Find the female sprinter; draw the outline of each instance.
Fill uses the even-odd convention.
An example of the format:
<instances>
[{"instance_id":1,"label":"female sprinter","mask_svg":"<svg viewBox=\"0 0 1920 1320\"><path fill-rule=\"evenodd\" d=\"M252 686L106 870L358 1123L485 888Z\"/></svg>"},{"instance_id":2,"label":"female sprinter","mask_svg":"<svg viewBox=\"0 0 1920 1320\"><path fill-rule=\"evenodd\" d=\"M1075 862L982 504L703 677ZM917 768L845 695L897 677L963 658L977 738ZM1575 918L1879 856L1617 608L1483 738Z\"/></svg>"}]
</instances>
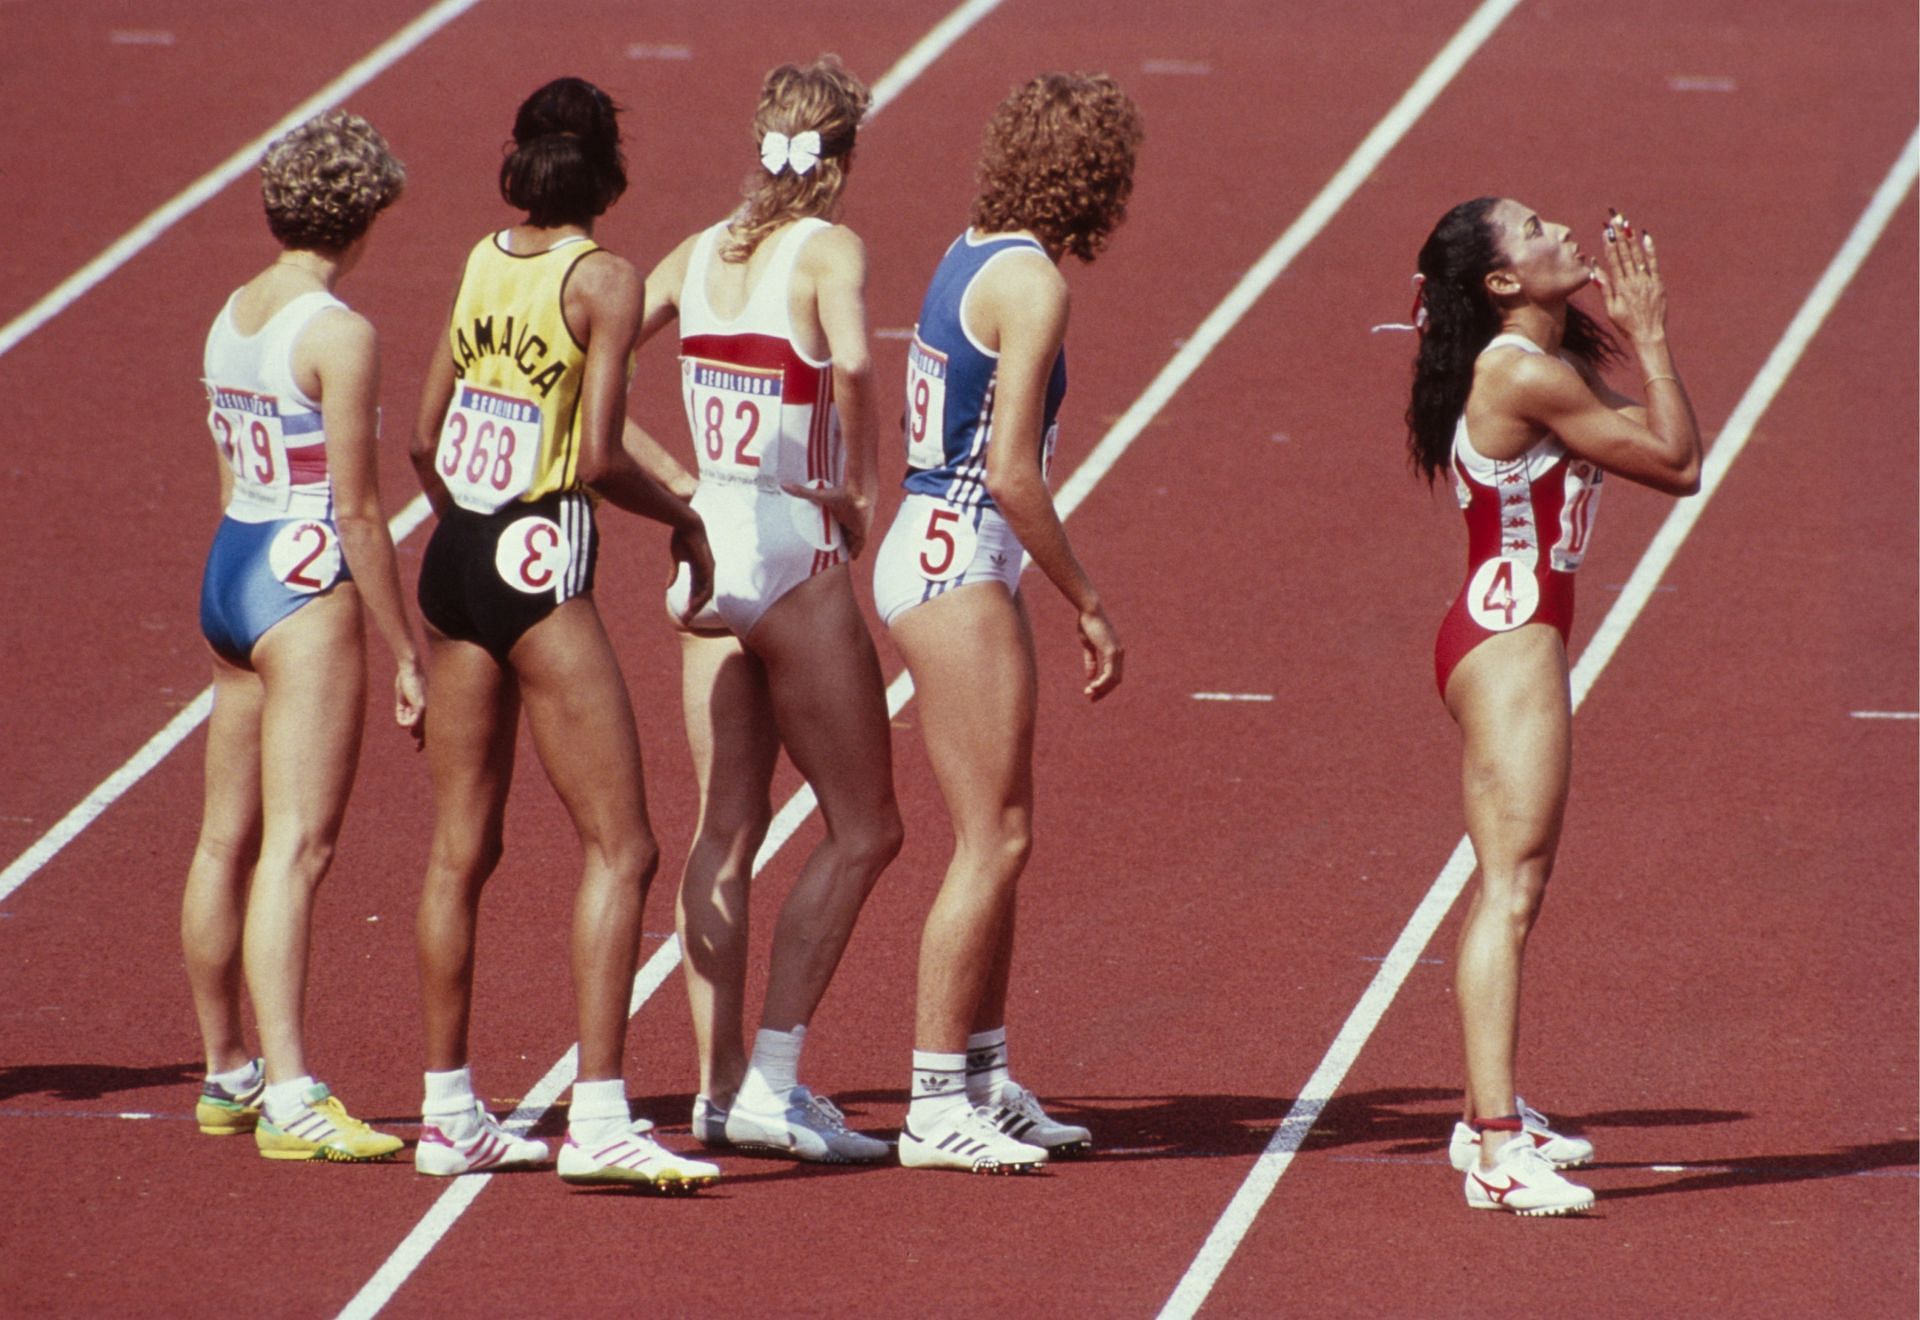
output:
<instances>
[{"instance_id":1,"label":"female sprinter","mask_svg":"<svg viewBox=\"0 0 1920 1320\"><path fill-rule=\"evenodd\" d=\"M711 568L699 516L642 472L621 446L628 364L642 312L642 281L629 263L593 243L592 225L626 187L615 106L597 86L566 77L540 88L520 107L500 177L501 194L527 218L478 242L467 259L445 339L433 355L414 437L413 460L439 520L422 562L420 594L438 703L427 741L436 805L435 834L417 922L428 1054L418 1170L439 1176L544 1162L545 1145L504 1131L474 1096L467 1054L476 922L481 889L501 858L503 819L523 705L545 771L568 809L586 857L572 917L573 981L579 1019L579 1065L558 1172L565 1181L687 1192L718 1177L714 1165L679 1158L654 1142L649 1121L630 1121L622 1058L644 898L658 859L644 804L641 757L626 686L591 597L597 548L593 506L598 497L673 527L673 555L691 565L704 597Z\"/></svg>"},{"instance_id":2,"label":"female sprinter","mask_svg":"<svg viewBox=\"0 0 1920 1320\"><path fill-rule=\"evenodd\" d=\"M1456 979L1466 1054L1465 1122L1456 1128L1450 1152L1470 1206L1537 1216L1584 1210L1594 1195L1555 1172L1591 1158L1590 1142L1556 1133L1516 1096L1514 1074L1523 951L1552 868L1566 805L1571 764L1571 715L1566 642L1573 612L1574 574L1585 552L1603 476L1610 473L1680 496L1697 491L1702 442L1665 338L1665 290L1651 239L1616 216L1607 227L1603 268L1584 259L1570 232L1511 200L1484 198L1457 206L1439 222L1419 255L1424 326L1407 418L1412 462L1430 479L1450 470L1469 528L1468 580L1441 627L1436 649L1437 678L1445 704L1464 734L1463 790L1479 879L1460 933ZM1591 280L1600 283L1609 317L1643 376L1648 404L1635 405L1603 384L1599 368L1623 355L1608 333L1568 301Z\"/></svg>"},{"instance_id":3,"label":"female sprinter","mask_svg":"<svg viewBox=\"0 0 1920 1320\"><path fill-rule=\"evenodd\" d=\"M701 795L699 829L686 865L677 908L701 1079L691 1126L698 1141L831 1163L883 1159L888 1144L849 1130L836 1106L798 1083L798 1063L807 1024L828 986L866 896L902 842L891 777L890 725L879 664L852 590L848 561L862 551L873 516L877 432L866 338L864 248L855 233L834 223L869 92L830 55L805 68L787 64L767 74L752 126L758 163L736 214L687 238L649 275L643 339L678 316L684 396L700 475L692 499L713 537L716 575L712 606L683 636L683 702ZM817 795L827 831L804 865L776 925L765 1004L749 1061L741 1037L752 865L771 821L771 779L782 744ZM652 460L676 489L693 489L693 478L669 456Z\"/></svg>"},{"instance_id":4,"label":"female sprinter","mask_svg":"<svg viewBox=\"0 0 1920 1320\"><path fill-rule=\"evenodd\" d=\"M1121 681L1122 648L1096 590L1076 558L1053 506L1046 473L1066 378L1067 285L1057 266L1066 254L1092 261L1124 216L1142 126L1134 104L1109 77L1048 74L1018 89L998 107L987 129L969 227L948 249L928 286L909 353L906 496L876 560L875 603L904 655L919 695L924 740L956 834L956 849L922 934L910 1107L898 1147L902 1165L993 1172L1035 1170L1050 1156L1090 1149L1088 1130L1054 1121L1008 1074L1006 1017L1017 883L1029 854L1036 663L1028 620L1018 592L1023 550L1074 607L1085 655L1086 694L1098 701Z\"/></svg>"},{"instance_id":5,"label":"female sprinter","mask_svg":"<svg viewBox=\"0 0 1920 1320\"><path fill-rule=\"evenodd\" d=\"M183 898L182 940L209 1071L195 1114L203 1133L254 1132L259 1153L274 1160L383 1160L403 1144L353 1118L308 1069L302 1027L313 896L331 861L358 758L366 685L362 605L396 659L395 719L418 737L426 689L377 486L376 442L379 365L374 328L332 293L363 256L371 223L401 193L405 171L367 121L337 110L310 120L269 145L260 165L268 227L283 248L278 258L231 296L209 332L203 361L224 510L201 585L201 628L214 653L214 703L209 725L203 822ZM264 1068L244 1048L240 1007L242 963L261 1038Z\"/></svg>"}]
</instances>

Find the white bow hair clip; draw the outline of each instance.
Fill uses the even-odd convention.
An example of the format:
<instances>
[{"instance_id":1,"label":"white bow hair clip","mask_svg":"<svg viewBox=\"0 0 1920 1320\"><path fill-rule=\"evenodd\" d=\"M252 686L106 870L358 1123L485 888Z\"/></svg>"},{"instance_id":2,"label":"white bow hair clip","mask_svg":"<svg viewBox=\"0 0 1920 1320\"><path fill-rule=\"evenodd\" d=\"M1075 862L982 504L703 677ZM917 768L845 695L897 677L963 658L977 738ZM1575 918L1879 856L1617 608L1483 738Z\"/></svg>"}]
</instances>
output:
<instances>
[{"instance_id":1,"label":"white bow hair clip","mask_svg":"<svg viewBox=\"0 0 1920 1320\"><path fill-rule=\"evenodd\" d=\"M768 172L777 176L785 168L791 168L795 174L804 176L816 166L821 158L821 137L818 131L806 130L791 136L775 130L766 133L762 140L760 153L762 164Z\"/></svg>"}]
</instances>

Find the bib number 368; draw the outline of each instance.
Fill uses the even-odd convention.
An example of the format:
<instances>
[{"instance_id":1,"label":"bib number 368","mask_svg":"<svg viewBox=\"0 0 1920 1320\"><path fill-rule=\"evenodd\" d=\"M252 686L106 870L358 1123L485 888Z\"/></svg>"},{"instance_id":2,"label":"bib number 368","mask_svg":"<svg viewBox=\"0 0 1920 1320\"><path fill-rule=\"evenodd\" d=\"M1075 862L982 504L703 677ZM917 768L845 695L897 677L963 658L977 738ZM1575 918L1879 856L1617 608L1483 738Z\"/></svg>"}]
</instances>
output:
<instances>
[{"instance_id":1,"label":"bib number 368","mask_svg":"<svg viewBox=\"0 0 1920 1320\"><path fill-rule=\"evenodd\" d=\"M1539 585L1532 568L1519 559L1503 556L1485 561L1472 577L1467 590L1467 602L1470 614L1476 623L1491 632L1509 632L1532 620L1539 606Z\"/></svg>"}]
</instances>

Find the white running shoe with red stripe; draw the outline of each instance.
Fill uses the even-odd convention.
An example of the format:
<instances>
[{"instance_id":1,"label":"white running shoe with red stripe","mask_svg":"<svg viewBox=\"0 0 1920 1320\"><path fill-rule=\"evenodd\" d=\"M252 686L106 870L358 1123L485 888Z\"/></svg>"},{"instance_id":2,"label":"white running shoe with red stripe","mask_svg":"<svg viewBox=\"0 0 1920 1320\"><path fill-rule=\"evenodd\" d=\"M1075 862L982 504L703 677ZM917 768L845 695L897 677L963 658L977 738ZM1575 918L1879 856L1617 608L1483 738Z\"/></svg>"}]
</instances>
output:
<instances>
[{"instance_id":1,"label":"white running shoe with red stripe","mask_svg":"<svg viewBox=\"0 0 1920 1320\"><path fill-rule=\"evenodd\" d=\"M1491 1169L1476 1165L1467 1171L1464 1185L1465 1199L1469 1208L1504 1211L1526 1217L1551 1216L1584 1211L1592 1207L1596 1196L1591 1189L1565 1180L1536 1146L1518 1136L1507 1141L1499 1150Z\"/></svg>"},{"instance_id":2,"label":"white running shoe with red stripe","mask_svg":"<svg viewBox=\"0 0 1920 1320\"><path fill-rule=\"evenodd\" d=\"M668 1194L686 1194L719 1181L720 1171L717 1165L676 1155L659 1144L651 1135L653 1123L641 1118L630 1123L614 1138L584 1147L570 1134L560 1152L556 1168L561 1179L569 1184L593 1186L622 1185Z\"/></svg>"},{"instance_id":3,"label":"white running shoe with red stripe","mask_svg":"<svg viewBox=\"0 0 1920 1320\"><path fill-rule=\"evenodd\" d=\"M533 1167L546 1163L550 1156L546 1143L509 1132L476 1099L473 1104L477 1122L469 1134L458 1137L450 1136L441 1125L426 1122L415 1148L415 1171L434 1176L455 1176L468 1173Z\"/></svg>"}]
</instances>

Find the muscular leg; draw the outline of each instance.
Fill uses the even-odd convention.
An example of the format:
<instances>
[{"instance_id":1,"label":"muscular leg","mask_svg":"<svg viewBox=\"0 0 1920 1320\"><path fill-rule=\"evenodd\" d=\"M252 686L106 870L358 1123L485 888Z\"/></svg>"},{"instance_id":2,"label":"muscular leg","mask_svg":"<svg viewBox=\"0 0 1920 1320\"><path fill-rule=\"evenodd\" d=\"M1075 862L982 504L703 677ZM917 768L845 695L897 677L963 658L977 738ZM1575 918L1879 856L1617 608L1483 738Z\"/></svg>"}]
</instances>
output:
<instances>
[{"instance_id":1,"label":"muscular leg","mask_svg":"<svg viewBox=\"0 0 1920 1320\"><path fill-rule=\"evenodd\" d=\"M700 815L675 907L699 1064L700 1092L727 1107L747 1069L742 1030L751 867L769 826L771 782L779 749L763 665L731 636L686 635L682 640L684 716L700 794Z\"/></svg>"},{"instance_id":2,"label":"muscular leg","mask_svg":"<svg viewBox=\"0 0 1920 1320\"><path fill-rule=\"evenodd\" d=\"M1447 703L1463 733L1463 784L1468 832L1478 858L1478 880L1458 940L1456 982L1465 1045L1468 1119L1513 1114L1523 951L1550 876L1562 824L1570 776L1571 720L1565 655L1558 633L1544 625L1532 625L1484 642L1459 663L1447 686ZM1490 1132L1482 1142L1482 1160L1489 1163L1506 1138Z\"/></svg>"},{"instance_id":3,"label":"muscular leg","mask_svg":"<svg viewBox=\"0 0 1920 1320\"><path fill-rule=\"evenodd\" d=\"M442 1072L463 1068L469 1061L468 1043L478 907L483 886L499 862L503 848L504 811L512 779L519 710L518 690L512 677L480 645L445 638L429 629L430 700L426 744L435 802L434 836L416 920L417 953L424 1011L427 1071Z\"/></svg>"},{"instance_id":4,"label":"muscular leg","mask_svg":"<svg viewBox=\"0 0 1920 1320\"><path fill-rule=\"evenodd\" d=\"M956 834L956 850L924 928L920 955L915 1044L919 1050L960 1054L975 1024L1004 1021L1006 980L994 970L1008 944L1017 882L1029 854L1032 804L1031 768L1036 680L1031 636L1020 604L996 584L961 587L899 616L891 629L906 658L918 691L924 740Z\"/></svg>"},{"instance_id":5,"label":"muscular leg","mask_svg":"<svg viewBox=\"0 0 1920 1320\"><path fill-rule=\"evenodd\" d=\"M831 980L865 899L902 844L902 828L892 787L891 732L881 671L844 566L813 577L776 602L748 636L748 644L764 663L781 740L819 799L826 834L804 864L776 924L762 1028L787 1032L808 1022Z\"/></svg>"},{"instance_id":6,"label":"muscular leg","mask_svg":"<svg viewBox=\"0 0 1920 1320\"><path fill-rule=\"evenodd\" d=\"M361 614L356 591L345 583L274 625L256 645L252 658L264 690L260 744L263 831L244 926L244 963L270 1084L307 1075L302 1028L313 894L329 868L356 767L365 702L365 671Z\"/></svg>"},{"instance_id":7,"label":"muscular leg","mask_svg":"<svg viewBox=\"0 0 1920 1320\"><path fill-rule=\"evenodd\" d=\"M182 946L209 1074L244 1066L252 1056L245 1045L241 1016L241 939L248 883L260 847L260 730L264 691L257 675L214 656L214 705L209 719L202 825L183 894L181 921Z\"/></svg>"},{"instance_id":8,"label":"muscular leg","mask_svg":"<svg viewBox=\"0 0 1920 1320\"><path fill-rule=\"evenodd\" d=\"M580 1020L580 1082L621 1079L629 1000L638 952L645 896L659 857L646 813L640 750L626 685L591 598L576 596L524 635L510 653L541 762L571 817L584 852L584 870L576 899L572 940L573 977Z\"/></svg>"}]
</instances>

